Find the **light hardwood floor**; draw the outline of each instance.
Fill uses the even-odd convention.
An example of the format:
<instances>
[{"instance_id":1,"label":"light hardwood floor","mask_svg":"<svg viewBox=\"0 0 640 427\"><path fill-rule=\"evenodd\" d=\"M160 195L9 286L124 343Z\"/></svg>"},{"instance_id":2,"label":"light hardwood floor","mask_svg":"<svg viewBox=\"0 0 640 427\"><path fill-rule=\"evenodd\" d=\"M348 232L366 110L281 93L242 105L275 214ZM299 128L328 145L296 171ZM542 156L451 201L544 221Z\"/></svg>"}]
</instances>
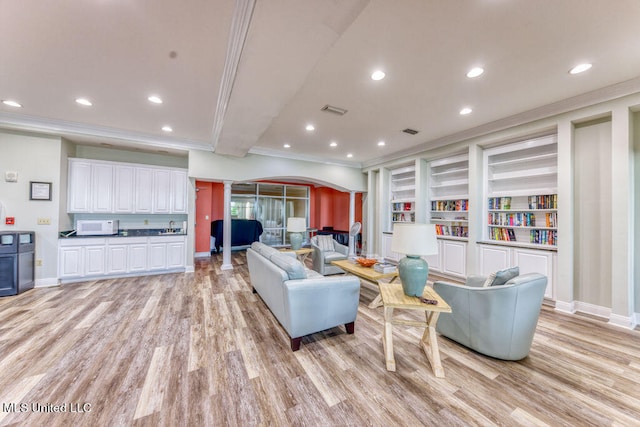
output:
<instances>
[{"instance_id":1,"label":"light hardwood floor","mask_svg":"<svg viewBox=\"0 0 640 427\"><path fill-rule=\"evenodd\" d=\"M439 342L446 379L435 378L418 343L422 330L409 327L393 328L397 372L386 372L382 347L382 308L372 310L367 307L377 293L363 286L354 335L337 328L303 338L301 350L291 353L286 334L257 295L252 294L243 251L233 253L234 270L219 271L220 259L197 261L196 273L94 281L33 290L17 296L0 298L0 425L43 426L165 425L170 426L279 426L298 425L321 426L365 425L384 426L465 426L470 425L627 426L640 425L640 332L611 327L603 321L576 315L564 315L544 306L530 356L519 362L504 362L476 354L441 336ZM66 412L52 413L53 405L65 405Z\"/></svg>"}]
</instances>

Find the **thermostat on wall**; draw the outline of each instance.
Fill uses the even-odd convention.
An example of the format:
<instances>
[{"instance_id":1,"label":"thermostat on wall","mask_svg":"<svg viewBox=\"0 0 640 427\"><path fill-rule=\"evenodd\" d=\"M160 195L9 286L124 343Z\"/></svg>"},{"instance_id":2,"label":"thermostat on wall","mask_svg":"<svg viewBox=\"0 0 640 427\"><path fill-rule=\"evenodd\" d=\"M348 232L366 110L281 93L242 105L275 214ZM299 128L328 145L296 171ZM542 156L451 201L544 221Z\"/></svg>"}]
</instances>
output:
<instances>
[{"instance_id":1,"label":"thermostat on wall","mask_svg":"<svg viewBox=\"0 0 640 427\"><path fill-rule=\"evenodd\" d=\"M18 180L18 173L15 171L6 171L5 174L5 181L8 182L17 182Z\"/></svg>"}]
</instances>

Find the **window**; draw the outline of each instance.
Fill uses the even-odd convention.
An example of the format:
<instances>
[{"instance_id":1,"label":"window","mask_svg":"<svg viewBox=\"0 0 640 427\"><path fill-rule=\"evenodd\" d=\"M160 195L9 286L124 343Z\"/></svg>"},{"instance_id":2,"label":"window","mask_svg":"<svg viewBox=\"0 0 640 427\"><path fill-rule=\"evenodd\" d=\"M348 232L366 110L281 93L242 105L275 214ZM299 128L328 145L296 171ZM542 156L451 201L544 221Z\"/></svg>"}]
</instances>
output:
<instances>
[{"instance_id":1,"label":"window","mask_svg":"<svg viewBox=\"0 0 640 427\"><path fill-rule=\"evenodd\" d=\"M231 208L231 218L250 219L255 219L261 222L264 230L261 239L263 243L273 246L280 246L289 244L288 235L285 230L288 217L305 217L309 222L309 190L308 186L258 183L238 183L232 185Z\"/></svg>"}]
</instances>

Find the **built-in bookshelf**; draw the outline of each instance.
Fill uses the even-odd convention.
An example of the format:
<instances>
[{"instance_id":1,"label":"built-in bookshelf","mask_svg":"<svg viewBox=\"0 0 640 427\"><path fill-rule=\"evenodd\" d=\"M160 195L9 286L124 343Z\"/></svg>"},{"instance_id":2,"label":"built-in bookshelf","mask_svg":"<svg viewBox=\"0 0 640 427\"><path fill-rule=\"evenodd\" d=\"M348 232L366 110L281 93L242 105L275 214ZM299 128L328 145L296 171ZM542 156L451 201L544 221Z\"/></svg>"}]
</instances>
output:
<instances>
[{"instance_id":1,"label":"built-in bookshelf","mask_svg":"<svg viewBox=\"0 0 640 427\"><path fill-rule=\"evenodd\" d=\"M415 222L415 192L416 186L415 165L413 164L391 170L390 174L391 180L390 184L391 198L391 219L392 223L403 222Z\"/></svg>"},{"instance_id":2,"label":"built-in bookshelf","mask_svg":"<svg viewBox=\"0 0 640 427\"><path fill-rule=\"evenodd\" d=\"M438 237L445 238L468 240L468 213L469 209L468 186L468 176L469 172L468 161L468 155L464 154L431 161L429 165L429 204L428 208L431 223L435 225Z\"/></svg>"},{"instance_id":3,"label":"built-in bookshelf","mask_svg":"<svg viewBox=\"0 0 640 427\"><path fill-rule=\"evenodd\" d=\"M486 190L486 227L485 240L502 244L536 248L553 249L557 248L558 212L557 181L557 141L555 136L548 136L485 150L485 170L487 175Z\"/></svg>"}]
</instances>

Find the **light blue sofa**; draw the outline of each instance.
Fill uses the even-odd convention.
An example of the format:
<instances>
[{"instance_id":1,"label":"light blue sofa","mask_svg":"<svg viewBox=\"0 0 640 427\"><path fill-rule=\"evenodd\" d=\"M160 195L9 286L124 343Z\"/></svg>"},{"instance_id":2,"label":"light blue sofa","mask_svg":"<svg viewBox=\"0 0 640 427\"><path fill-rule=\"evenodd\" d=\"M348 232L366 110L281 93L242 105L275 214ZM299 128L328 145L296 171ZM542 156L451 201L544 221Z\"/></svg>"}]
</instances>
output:
<instances>
[{"instance_id":1,"label":"light blue sofa","mask_svg":"<svg viewBox=\"0 0 640 427\"><path fill-rule=\"evenodd\" d=\"M303 264L297 260L294 252L281 252L260 242L255 242L247 250L247 260L252 287L259 295L290 337L292 351L297 351L304 336L345 324L347 334L353 334L359 301L360 283L356 276L343 276L325 277L315 271L305 268Z\"/></svg>"},{"instance_id":2,"label":"light blue sofa","mask_svg":"<svg viewBox=\"0 0 640 427\"><path fill-rule=\"evenodd\" d=\"M433 289L452 307L452 313L441 313L436 326L437 332L465 346L485 355L504 360L520 360L528 355L533 339L547 283L547 277L536 272L517 276L499 286L482 287L485 278L478 276L469 277L465 285L461 285L439 281L434 282Z\"/></svg>"}]
</instances>

